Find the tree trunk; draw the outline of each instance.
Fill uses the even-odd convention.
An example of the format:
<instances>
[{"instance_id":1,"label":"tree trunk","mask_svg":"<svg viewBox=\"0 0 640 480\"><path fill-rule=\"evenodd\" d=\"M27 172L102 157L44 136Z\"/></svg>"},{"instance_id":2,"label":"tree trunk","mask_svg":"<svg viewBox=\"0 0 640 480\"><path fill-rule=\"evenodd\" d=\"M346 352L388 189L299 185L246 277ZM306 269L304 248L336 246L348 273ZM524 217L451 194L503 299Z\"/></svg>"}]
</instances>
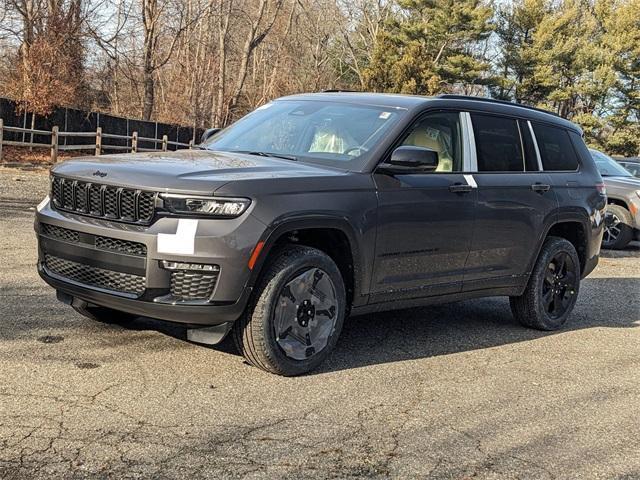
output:
<instances>
[{"instance_id":1,"label":"tree trunk","mask_svg":"<svg viewBox=\"0 0 640 480\"><path fill-rule=\"evenodd\" d=\"M157 0L143 0L142 7L144 34L143 67L143 107L142 112L143 120L150 121L153 112L155 99L154 67L154 51L157 40L156 35L156 25L158 14L158 5Z\"/></svg>"},{"instance_id":2,"label":"tree trunk","mask_svg":"<svg viewBox=\"0 0 640 480\"><path fill-rule=\"evenodd\" d=\"M218 70L216 92L216 102L213 122L213 126L217 128L224 127L226 114L225 109L226 77L226 61L227 47L226 42L233 1L228 0L228 5L226 10L224 10L224 3L221 3L221 10L219 19L218 42Z\"/></svg>"},{"instance_id":3,"label":"tree trunk","mask_svg":"<svg viewBox=\"0 0 640 480\"><path fill-rule=\"evenodd\" d=\"M252 54L256 47L260 45L267 35L273 26L280 10L283 2L282 0L276 0L273 16L263 30L258 33L259 26L264 16L268 0L261 0L256 18L252 23L250 27L249 32L243 47L240 62L239 60L240 68L235 87L228 101L224 121L228 121L231 112L237 104L240 95L243 89L247 74L249 61Z\"/></svg>"}]
</instances>

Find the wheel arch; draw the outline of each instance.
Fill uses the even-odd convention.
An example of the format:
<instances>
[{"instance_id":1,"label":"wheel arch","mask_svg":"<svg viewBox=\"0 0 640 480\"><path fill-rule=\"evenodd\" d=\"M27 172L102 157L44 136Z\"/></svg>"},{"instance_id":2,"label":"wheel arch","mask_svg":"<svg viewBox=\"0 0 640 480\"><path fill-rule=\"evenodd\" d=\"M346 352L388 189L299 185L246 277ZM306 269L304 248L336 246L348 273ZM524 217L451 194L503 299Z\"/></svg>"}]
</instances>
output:
<instances>
[{"instance_id":1,"label":"wheel arch","mask_svg":"<svg viewBox=\"0 0 640 480\"><path fill-rule=\"evenodd\" d=\"M317 248L331 257L342 273L347 291L347 302L349 307L362 293L362 271L363 259L361 258L360 237L349 221L345 218L328 215L318 214L282 219L272 224L265 232L260 241L264 243L252 270L247 286L253 287L262 273L271 254L280 246L287 243L293 243Z\"/></svg>"},{"instance_id":2,"label":"wheel arch","mask_svg":"<svg viewBox=\"0 0 640 480\"><path fill-rule=\"evenodd\" d=\"M614 197L608 196L607 199L607 204L612 204L620 206L630 211L630 209L626 201L623 199L619 197Z\"/></svg>"},{"instance_id":3,"label":"wheel arch","mask_svg":"<svg viewBox=\"0 0 640 480\"><path fill-rule=\"evenodd\" d=\"M588 241L588 231L583 221L577 220L564 220L553 224L548 230L544 238L551 236L563 238L569 241L575 247L580 263L580 272L583 273L585 271L587 259Z\"/></svg>"},{"instance_id":4,"label":"wheel arch","mask_svg":"<svg viewBox=\"0 0 640 480\"><path fill-rule=\"evenodd\" d=\"M527 282L539 257L546 239L550 236L556 236L567 239L575 247L580 263L580 271L584 277L589 254L589 244L590 222L589 217L586 211L581 209L573 209L560 212L548 217L545 223L544 233L541 237L529 264L527 271Z\"/></svg>"}]
</instances>

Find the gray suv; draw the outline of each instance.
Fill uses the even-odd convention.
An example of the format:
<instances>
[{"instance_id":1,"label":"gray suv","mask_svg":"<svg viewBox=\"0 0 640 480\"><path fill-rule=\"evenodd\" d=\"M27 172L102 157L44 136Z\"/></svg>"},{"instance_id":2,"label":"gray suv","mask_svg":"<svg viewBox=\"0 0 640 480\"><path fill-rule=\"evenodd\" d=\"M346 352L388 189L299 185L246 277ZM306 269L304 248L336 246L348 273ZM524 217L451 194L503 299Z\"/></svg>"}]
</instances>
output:
<instances>
[{"instance_id":1,"label":"gray suv","mask_svg":"<svg viewBox=\"0 0 640 480\"><path fill-rule=\"evenodd\" d=\"M599 171L604 180L607 192L608 202L602 247L609 249L623 249L634 239L640 240L640 179L635 178L632 174L607 155L595 149L589 149Z\"/></svg>"},{"instance_id":2,"label":"gray suv","mask_svg":"<svg viewBox=\"0 0 640 480\"><path fill-rule=\"evenodd\" d=\"M189 340L214 345L230 333L249 364L277 374L298 375L317 367L335 346L346 316L485 296L509 296L515 319L532 328L554 330L564 325L574 306L582 279L597 266L606 200L603 182L575 124L548 113L510 103L450 95L434 97L356 93L327 92L286 97L265 105L209 138L196 150L73 159L51 168L51 194L37 209L35 227L39 242L38 272L58 293L58 298L90 318L106 321L141 315L186 325Z\"/></svg>"}]
</instances>

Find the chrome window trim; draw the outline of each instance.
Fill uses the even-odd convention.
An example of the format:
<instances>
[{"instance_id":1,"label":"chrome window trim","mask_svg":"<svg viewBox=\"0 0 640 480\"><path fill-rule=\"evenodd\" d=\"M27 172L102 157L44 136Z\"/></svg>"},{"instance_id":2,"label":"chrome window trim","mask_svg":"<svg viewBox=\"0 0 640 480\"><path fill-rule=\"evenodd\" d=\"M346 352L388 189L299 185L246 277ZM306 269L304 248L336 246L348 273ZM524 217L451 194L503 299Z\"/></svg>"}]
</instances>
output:
<instances>
[{"instance_id":1,"label":"chrome window trim","mask_svg":"<svg viewBox=\"0 0 640 480\"><path fill-rule=\"evenodd\" d=\"M536 154L539 170L540 171L544 171L543 164L542 166L541 156L538 145L537 140L531 121L527 120L528 127L531 134Z\"/></svg>"},{"instance_id":2,"label":"chrome window trim","mask_svg":"<svg viewBox=\"0 0 640 480\"><path fill-rule=\"evenodd\" d=\"M527 170L526 159L526 154L524 146L523 137L523 133L520 126L520 123L517 118L515 121L517 126L519 139L520 139L520 143L522 158L522 172L525 173L529 170Z\"/></svg>"},{"instance_id":3,"label":"chrome window trim","mask_svg":"<svg viewBox=\"0 0 640 480\"><path fill-rule=\"evenodd\" d=\"M475 137L470 112L460 112L464 119L463 126L463 131L467 140L468 152L468 157L465 153L465 171L476 173L478 172L477 161L477 157Z\"/></svg>"}]
</instances>

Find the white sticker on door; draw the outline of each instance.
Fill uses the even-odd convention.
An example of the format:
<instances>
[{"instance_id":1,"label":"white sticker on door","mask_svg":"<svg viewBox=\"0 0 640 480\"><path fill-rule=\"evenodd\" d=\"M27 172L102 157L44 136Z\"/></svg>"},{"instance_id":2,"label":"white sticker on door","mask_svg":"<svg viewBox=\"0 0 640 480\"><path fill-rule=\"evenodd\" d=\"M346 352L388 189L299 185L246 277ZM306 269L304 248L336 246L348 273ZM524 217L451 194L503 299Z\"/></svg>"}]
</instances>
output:
<instances>
[{"instance_id":1,"label":"white sticker on door","mask_svg":"<svg viewBox=\"0 0 640 480\"><path fill-rule=\"evenodd\" d=\"M478 187L473 176L474 175L466 174L464 175L463 175L466 181L471 187L476 188Z\"/></svg>"}]
</instances>

